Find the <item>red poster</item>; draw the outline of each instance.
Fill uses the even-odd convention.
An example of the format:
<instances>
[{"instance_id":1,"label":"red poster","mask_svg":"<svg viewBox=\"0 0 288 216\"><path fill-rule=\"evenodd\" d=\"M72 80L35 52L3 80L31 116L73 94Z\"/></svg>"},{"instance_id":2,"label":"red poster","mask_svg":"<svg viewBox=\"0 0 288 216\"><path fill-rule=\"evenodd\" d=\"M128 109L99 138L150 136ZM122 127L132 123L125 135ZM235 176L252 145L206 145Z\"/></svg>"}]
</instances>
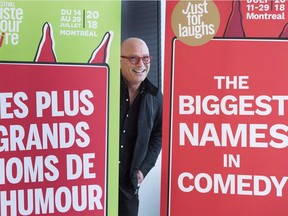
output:
<instances>
[{"instance_id":1,"label":"red poster","mask_svg":"<svg viewBox=\"0 0 288 216\"><path fill-rule=\"evenodd\" d=\"M108 70L107 66L63 64L17 63L0 63L1 79L0 92L0 115L1 123L0 128L1 150L0 167L0 193L1 215L58 215L62 214L79 215L106 215L107 147L107 118Z\"/></svg>"},{"instance_id":2,"label":"red poster","mask_svg":"<svg viewBox=\"0 0 288 216\"><path fill-rule=\"evenodd\" d=\"M287 122L288 102L287 83L288 77L286 69L288 65L285 54L288 50L286 28L285 9L287 2L257 1L207 1L193 1L167 2L167 22L171 23L166 29L164 99L164 134L170 134L163 139L166 144L163 150L163 178L162 191L162 200L161 215L228 216L240 216L244 215L267 216L273 215L284 216L288 215L288 164L288 127ZM204 30L196 33L198 28Z\"/></svg>"}]
</instances>

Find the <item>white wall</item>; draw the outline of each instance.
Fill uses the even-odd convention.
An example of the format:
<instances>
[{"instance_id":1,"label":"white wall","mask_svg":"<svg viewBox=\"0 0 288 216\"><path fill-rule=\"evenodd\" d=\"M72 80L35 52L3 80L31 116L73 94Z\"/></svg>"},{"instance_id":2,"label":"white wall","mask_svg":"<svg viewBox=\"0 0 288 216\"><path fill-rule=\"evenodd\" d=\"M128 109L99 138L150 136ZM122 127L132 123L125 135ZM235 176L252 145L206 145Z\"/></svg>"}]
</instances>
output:
<instances>
[{"instance_id":1,"label":"white wall","mask_svg":"<svg viewBox=\"0 0 288 216\"><path fill-rule=\"evenodd\" d=\"M142 184L139 191L139 197L140 201L139 212L138 216L159 216L160 214L160 203L161 173L161 153L160 153L155 166L148 174Z\"/></svg>"}]
</instances>

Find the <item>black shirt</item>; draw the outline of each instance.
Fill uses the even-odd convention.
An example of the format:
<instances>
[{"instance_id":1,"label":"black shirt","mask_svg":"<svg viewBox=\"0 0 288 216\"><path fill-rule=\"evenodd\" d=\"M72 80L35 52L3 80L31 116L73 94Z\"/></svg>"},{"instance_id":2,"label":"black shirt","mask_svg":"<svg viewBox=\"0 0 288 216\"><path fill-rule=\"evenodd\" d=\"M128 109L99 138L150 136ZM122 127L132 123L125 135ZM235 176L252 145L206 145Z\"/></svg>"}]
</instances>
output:
<instances>
[{"instance_id":1,"label":"black shirt","mask_svg":"<svg viewBox=\"0 0 288 216\"><path fill-rule=\"evenodd\" d=\"M120 186L129 187L133 188L130 178L130 169L133 157L133 153L137 136L137 127L138 119L140 108L141 100L141 96L143 92L143 85L140 85L140 90L132 105L130 107L130 102L128 90L126 84L121 76L121 81L120 104L120 143L119 150L120 148L119 163L119 168Z\"/></svg>"}]
</instances>

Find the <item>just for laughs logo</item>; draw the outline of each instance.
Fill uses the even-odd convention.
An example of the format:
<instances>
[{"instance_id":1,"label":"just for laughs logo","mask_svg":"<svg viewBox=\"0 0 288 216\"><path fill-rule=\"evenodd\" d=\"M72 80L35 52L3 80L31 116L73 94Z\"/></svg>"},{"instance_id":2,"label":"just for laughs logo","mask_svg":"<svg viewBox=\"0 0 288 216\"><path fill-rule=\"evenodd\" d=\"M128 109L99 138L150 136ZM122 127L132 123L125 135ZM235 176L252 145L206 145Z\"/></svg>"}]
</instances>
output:
<instances>
[{"instance_id":1,"label":"just for laughs logo","mask_svg":"<svg viewBox=\"0 0 288 216\"><path fill-rule=\"evenodd\" d=\"M196 0L192 1L180 1L175 7L172 16L172 25L173 31L179 40L188 45L193 46L201 45L207 42L213 38L217 31L219 24L219 20L220 20L218 11L216 5L212 1L202 0Z\"/></svg>"}]
</instances>

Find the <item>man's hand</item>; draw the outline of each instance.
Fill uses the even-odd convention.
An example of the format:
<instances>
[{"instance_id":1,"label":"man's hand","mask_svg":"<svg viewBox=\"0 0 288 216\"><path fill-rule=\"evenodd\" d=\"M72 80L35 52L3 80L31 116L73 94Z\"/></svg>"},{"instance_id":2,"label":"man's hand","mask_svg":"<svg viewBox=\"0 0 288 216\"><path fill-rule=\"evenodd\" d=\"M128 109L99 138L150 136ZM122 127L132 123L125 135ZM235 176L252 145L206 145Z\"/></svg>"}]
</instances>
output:
<instances>
[{"instance_id":1,"label":"man's hand","mask_svg":"<svg viewBox=\"0 0 288 216\"><path fill-rule=\"evenodd\" d=\"M138 186L138 188L141 184L144 178L144 177L143 173L139 170L137 172Z\"/></svg>"}]
</instances>

